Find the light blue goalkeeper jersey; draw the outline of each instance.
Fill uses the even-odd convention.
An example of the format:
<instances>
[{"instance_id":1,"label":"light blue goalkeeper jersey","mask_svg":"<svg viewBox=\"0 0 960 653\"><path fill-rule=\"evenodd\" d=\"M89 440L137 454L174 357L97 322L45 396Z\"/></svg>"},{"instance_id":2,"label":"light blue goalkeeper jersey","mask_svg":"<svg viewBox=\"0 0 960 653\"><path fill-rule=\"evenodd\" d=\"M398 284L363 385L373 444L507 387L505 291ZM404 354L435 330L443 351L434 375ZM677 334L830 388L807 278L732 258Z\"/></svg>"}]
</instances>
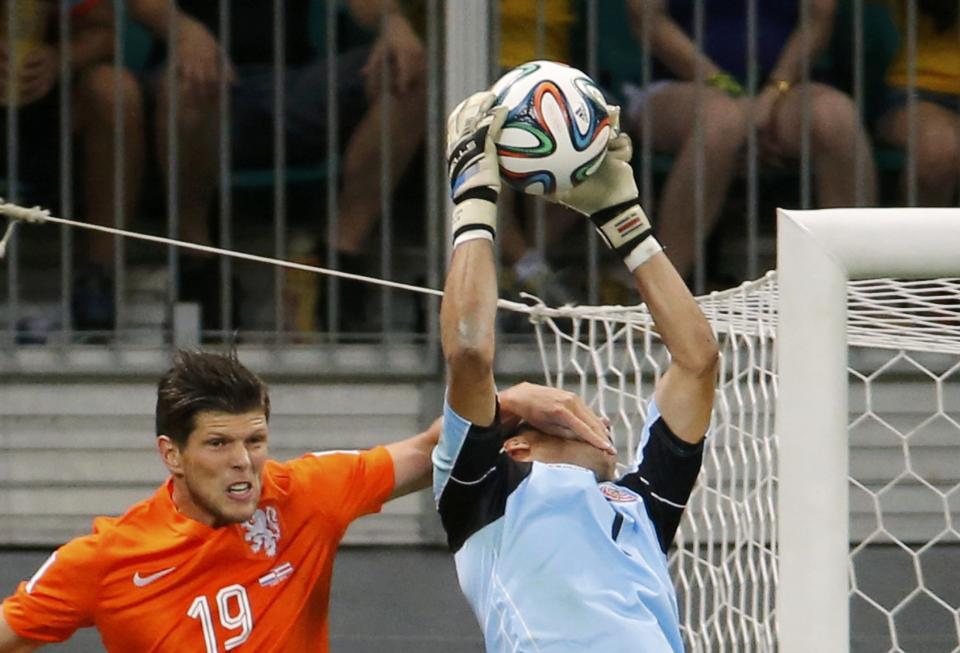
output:
<instances>
[{"instance_id":1,"label":"light blue goalkeeper jersey","mask_svg":"<svg viewBox=\"0 0 960 653\"><path fill-rule=\"evenodd\" d=\"M686 444L671 432L652 403L636 454L637 465L617 481L598 483L592 471L573 465L516 462L500 449L505 438L498 420L487 429L472 425L445 405L442 435L434 454L434 494L456 564L460 585L482 628L487 652L553 653L683 653L675 591L668 574L666 553L700 469L703 446Z\"/></svg>"}]
</instances>

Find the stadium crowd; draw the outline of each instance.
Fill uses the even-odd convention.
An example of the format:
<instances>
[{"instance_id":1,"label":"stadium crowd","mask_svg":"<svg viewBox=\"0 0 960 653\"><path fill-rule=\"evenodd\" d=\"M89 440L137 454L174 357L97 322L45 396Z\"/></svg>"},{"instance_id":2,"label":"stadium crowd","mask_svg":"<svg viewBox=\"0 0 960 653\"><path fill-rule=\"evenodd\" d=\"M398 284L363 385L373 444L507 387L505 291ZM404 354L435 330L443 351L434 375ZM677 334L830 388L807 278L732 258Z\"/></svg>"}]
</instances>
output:
<instances>
[{"instance_id":1,"label":"stadium crowd","mask_svg":"<svg viewBox=\"0 0 960 653\"><path fill-rule=\"evenodd\" d=\"M171 233L192 243L216 243L224 223L216 218L226 195L216 192L229 170L230 220L260 229L259 244L276 200L274 168L283 158L286 193L285 238L297 256L349 272L379 270L384 248L371 245L378 237L388 239L387 249L424 251L426 241L440 237L423 228L428 67L426 3L419 0L349 0L331 10L316 0L289 0L278 21L272 3L233 2L223 17L216 3L187 0L132 0L118 5L100 0L16 0L0 26L0 71L8 129L0 137L9 156L0 157L9 196L15 179L17 201L56 208L66 205L82 220ZM596 3L595 78L623 111L624 125L637 143L634 166L654 190L646 209L663 219L655 227L673 263L695 291L730 285L746 275L744 217L752 209L761 236L773 234L773 207L952 205L957 196L960 45L956 4L945 0L917 1L915 69L908 60L907 0L864 3L862 58L855 57L851 0L780 0L757 3L755 48L751 48L745 4L711 0L619 0ZM538 220L543 208L511 195L501 231L504 293L532 291L554 303L587 301L586 288L564 276L564 269L584 265L583 240L565 213ZM544 57L588 68L588 2L581 0L495 2L496 69L505 70L525 60ZM114 255L114 238L102 235L77 238L71 259L71 326L78 330L110 330L117 325L115 272L125 261ZM308 317L290 328L352 332L391 328L379 322L375 294L364 283L339 283L339 322L329 325L315 289L307 289ZM215 328L224 310L220 264L215 258L185 253L179 259L177 298L201 304L204 328ZM231 277L230 324L249 329L251 294ZM597 302L620 302L625 283L603 266ZM376 233L385 209L400 227ZM323 202L330 174L335 174L336 203ZM854 73L860 67L864 102L855 104ZM55 129L66 106L70 139ZM756 162L756 193L752 193L749 160ZM282 70L282 91L275 92L276 71ZM61 165L65 148L79 153ZM328 170L330 150L338 164ZM408 276L422 282L424 270Z\"/></svg>"}]
</instances>

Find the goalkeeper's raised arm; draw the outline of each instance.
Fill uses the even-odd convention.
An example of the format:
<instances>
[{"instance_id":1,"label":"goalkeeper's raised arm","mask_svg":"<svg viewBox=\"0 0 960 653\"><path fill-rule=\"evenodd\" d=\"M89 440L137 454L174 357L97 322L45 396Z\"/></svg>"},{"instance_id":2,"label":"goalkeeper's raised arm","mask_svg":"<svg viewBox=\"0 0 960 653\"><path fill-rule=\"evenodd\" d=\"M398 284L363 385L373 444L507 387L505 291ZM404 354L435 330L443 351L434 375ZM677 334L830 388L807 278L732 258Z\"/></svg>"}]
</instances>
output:
<instances>
[{"instance_id":1,"label":"goalkeeper's raised arm","mask_svg":"<svg viewBox=\"0 0 960 653\"><path fill-rule=\"evenodd\" d=\"M604 242L620 256L632 273L637 287L648 307L661 337L671 355L671 365L656 387L655 400L662 416L675 435L688 443L697 443L703 438L710 421L717 371L718 347L710 326L688 289L654 237L651 225L639 203L639 195L631 165L632 147L629 135L619 132L619 108L610 106L609 110L614 131L605 159L598 170L583 183L562 194L549 198L590 218ZM660 216L665 221L671 216Z\"/></svg>"},{"instance_id":2,"label":"goalkeeper's raised arm","mask_svg":"<svg viewBox=\"0 0 960 653\"><path fill-rule=\"evenodd\" d=\"M498 293L493 244L496 232L497 199L501 188L494 141L505 116L505 108L494 106L495 95L488 92L473 95L458 106L449 116L447 157L454 209L452 218L453 254L446 282L441 312L441 333L447 371L447 405L458 415L471 423L487 427L497 419L497 395L493 372L495 344L495 317ZM521 422L531 423L559 438L582 441L609 455L615 453L608 436L606 424L589 409L576 394L529 384L520 384L501 394L499 421L511 429Z\"/></svg>"}]
</instances>

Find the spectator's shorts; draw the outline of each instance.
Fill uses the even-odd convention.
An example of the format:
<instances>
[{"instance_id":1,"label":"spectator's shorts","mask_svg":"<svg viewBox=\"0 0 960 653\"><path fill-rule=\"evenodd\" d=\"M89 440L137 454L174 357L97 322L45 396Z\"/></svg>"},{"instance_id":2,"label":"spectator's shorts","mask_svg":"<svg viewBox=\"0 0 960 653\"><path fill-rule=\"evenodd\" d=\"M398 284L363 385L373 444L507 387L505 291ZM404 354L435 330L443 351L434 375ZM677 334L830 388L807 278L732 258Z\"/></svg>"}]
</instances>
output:
<instances>
[{"instance_id":1,"label":"spectator's shorts","mask_svg":"<svg viewBox=\"0 0 960 653\"><path fill-rule=\"evenodd\" d=\"M920 89L915 89L915 97L917 101L927 102L944 108L955 113L960 113L960 96L954 94L937 92ZM895 87L888 87L879 111L877 114L881 120L892 112L906 107L909 96L907 89Z\"/></svg>"},{"instance_id":2,"label":"spectator's shorts","mask_svg":"<svg viewBox=\"0 0 960 653\"><path fill-rule=\"evenodd\" d=\"M318 59L303 66L286 68L284 76L284 125L286 136L287 162L295 164L316 163L328 150L328 73L326 59ZM275 118L273 74L271 67L240 67L237 73L238 79L233 89L231 108L234 164L241 167L270 164L273 159ZM336 98L338 130L338 148L341 152L349 135L360 121L367 108L364 78L360 72L369 55L369 48L358 48L339 54L336 64Z\"/></svg>"},{"instance_id":3,"label":"spectator's shorts","mask_svg":"<svg viewBox=\"0 0 960 653\"><path fill-rule=\"evenodd\" d=\"M303 65L289 66L284 69L283 115L287 164L318 164L327 153L328 75L326 59L319 58ZM238 168L271 166L274 158L275 108L273 67L269 65L245 65L236 67L236 79L231 88L231 144L233 165ZM340 54L336 62L336 93L338 148L341 153L350 134L359 122L369 105L365 97L365 80L360 72L370 53L368 46L349 50ZM159 86L167 83L165 66L158 66L145 74L145 84L153 103ZM210 110L215 114L218 110L214 103Z\"/></svg>"},{"instance_id":4,"label":"spectator's shorts","mask_svg":"<svg viewBox=\"0 0 960 653\"><path fill-rule=\"evenodd\" d=\"M40 186L50 191L58 191L60 171L61 135L60 122L60 87L54 87L48 95L35 102L17 109L17 178L22 189ZM12 109L4 108L0 113L0 171L4 179L9 179L8 150L8 114ZM65 138L72 138L69 133Z\"/></svg>"}]
</instances>

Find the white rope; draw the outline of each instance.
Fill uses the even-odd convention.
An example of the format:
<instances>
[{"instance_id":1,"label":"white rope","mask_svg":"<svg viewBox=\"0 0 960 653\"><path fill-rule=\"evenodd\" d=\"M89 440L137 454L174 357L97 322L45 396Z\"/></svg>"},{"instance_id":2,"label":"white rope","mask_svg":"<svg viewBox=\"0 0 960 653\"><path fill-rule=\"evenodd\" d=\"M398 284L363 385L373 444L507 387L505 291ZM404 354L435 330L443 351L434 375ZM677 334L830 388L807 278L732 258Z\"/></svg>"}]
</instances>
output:
<instances>
[{"instance_id":1,"label":"white rope","mask_svg":"<svg viewBox=\"0 0 960 653\"><path fill-rule=\"evenodd\" d=\"M0 213L12 219L4 236L0 241L0 260L4 256L7 243L13 234L15 225L22 221L33 224L54 223L72 227L91 230L171 246L288 268L370 283L376 285L441 297L444 293L439 290L365 276L322 267L214 247L104 226L61 218L51 215L49 210L38 207L28 208L9 203L0 198ZM526 304L499 299L498 307L522 313L532 314L545 308L542 303L532 306Z\"/></svg>"},{"instance_id":2,"label":"white rope","mask_svg":"<svg viewBox=\"0 0 960 653\"><path fill-rule=\"evenodd\" d=\"M885 279L848 282L851 310L849 340L851 345L897 349L901 348L960 354L960 312L956 307L960 298L960 279L943 279L936 281L899 281ZM300 263L261 256L55 217L41 207L27 208L6 202L0 197L0 213L12 219L0 243L0 260L18 222L38 224L49 222L198 251L347 279L434 296L442 296L443 291ZM769 309L776 306L778 289L776 274L771 271L759 279L745 282L738 287L697 298L698 303L715 330L719 332L730 328L755 335L761 324L776 331L776 314ZM520 293L526 303L499 299L498 308L528 315L532 322L539 323L555 319L590 319L642 328L653 324L652 317L644 304L629 306L614 305L549 307L533 295ZM909 298L912 308L906 309L900 303ZM757 322L758 315L766 316L767 320Z\"/></svg>"}]
</instances>

